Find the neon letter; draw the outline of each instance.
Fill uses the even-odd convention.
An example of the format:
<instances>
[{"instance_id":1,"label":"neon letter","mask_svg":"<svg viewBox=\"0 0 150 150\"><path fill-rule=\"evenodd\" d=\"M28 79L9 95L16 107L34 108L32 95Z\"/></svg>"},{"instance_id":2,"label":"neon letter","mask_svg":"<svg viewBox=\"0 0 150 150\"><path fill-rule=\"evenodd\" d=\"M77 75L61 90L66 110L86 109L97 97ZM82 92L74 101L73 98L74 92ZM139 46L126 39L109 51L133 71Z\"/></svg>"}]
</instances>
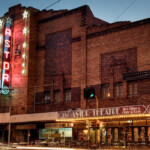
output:
<instances>
[{"instance_id":1,"label":"neon letter","mask_svg":"<svg viewBox=\"0 0 150 150\"><path fill-rule=\"evenodd\" d=\"M3 74L3 80L4 82L6 80L8 83L9 79L9 75L7 74Z\"/></svg>"},{"instance_id":2,"label":"neon letter","mask_svg":"<svg viewBox=\"0 0 150 150\"><path fill-rule=\"evenodd\" d=\"M8 58L8 56L10 52L6 51L4 52L6 55L5 54L6 58L7 60Z\"/></svg>"},{"instance_id":3,"label":"neon letter","mask_svg":"<svg viewBox=\"0 0 150 150\"><path fill-rule=\"evenodd\" d=\"M10 40L5 40L5 47L9 48L10 46Z\"/></svg>"},{"instance_id":4,"label":"neon letter","mask_svg":"<svg viewBox=\"0 0 150 150\"><path fill-rule=\"evenodd\" d=\"M11 35L11 30L8 28L6 28L5 31L5 35L10 37Z\"/></svg>"},{"instance_id":5,"label":"neon letter","mask_svg":"<svg viewBox=\"0 0 150 150\"><path fill-rule=\"evenodd\" d=\"M8 62L4 62L3 64L3 68L6 70L9 70L9 63Z\"/></svg>"}]
</instances>

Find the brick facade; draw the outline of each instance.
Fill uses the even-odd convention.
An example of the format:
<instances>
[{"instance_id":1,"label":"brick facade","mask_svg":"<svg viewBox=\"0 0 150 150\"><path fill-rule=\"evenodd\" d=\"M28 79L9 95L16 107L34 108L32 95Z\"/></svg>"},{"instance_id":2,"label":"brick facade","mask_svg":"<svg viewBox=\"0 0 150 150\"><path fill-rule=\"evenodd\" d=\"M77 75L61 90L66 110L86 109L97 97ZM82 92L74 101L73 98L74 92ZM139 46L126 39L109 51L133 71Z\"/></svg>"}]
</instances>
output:
<instances>
[{"instance_id":1,"label":"brick facade","mask_svg":"<svg viewBox=\"0 0 150 150\"><path fill-rule=\"evenodd\" d=\"M69 10L52 11L40 11L33 8L25 8L18 5L8 10L8 14L13 18L13 38L12 69L11 85L14 90L12 92L12 114L18 114L25 113L61 111L80 108L82 109L95 108L96 106L96 100L92 99L86 100L84 97L84 88L89 87L94 87L99 103L98 107L110 107L141 104L148 105L150 102L149 77L145 78L141 77L140 79L136 78L136 73L133 76L133 80L136 80L138 84L138 95L131 97L128 96L128 83L133 82L124 78L124 74L138 72L150 70L149 60L150 56L150 19L147 19L135 22L119 22L111 24L99 19L95 18L88 6L84 6L68 11ZM27 54L27 73L25 76L21 74L21 67L22 59L21 55L16 57L14 53L17 44L22 45L24 38L22 34L22 30L25 24L21 16L25 9L30 10L30 15L28 23L29 31L30 31L28 36L29 42ZM114 98L114 84L120 82L123 84L123 96L119 98ZM110 97L102 100L102 84L109 84ZM71 101L66 103L64 93L65 89L70 89L71 93ZM54 91L60 91L60 101L57 105L54 101ZM44 96L44 92L50 92L50 99L48 103L43 103ZM4 107L4 100L1 100L1 107ZM5 104L7 108L9 104Z\"/></svg>"}]
</instances>

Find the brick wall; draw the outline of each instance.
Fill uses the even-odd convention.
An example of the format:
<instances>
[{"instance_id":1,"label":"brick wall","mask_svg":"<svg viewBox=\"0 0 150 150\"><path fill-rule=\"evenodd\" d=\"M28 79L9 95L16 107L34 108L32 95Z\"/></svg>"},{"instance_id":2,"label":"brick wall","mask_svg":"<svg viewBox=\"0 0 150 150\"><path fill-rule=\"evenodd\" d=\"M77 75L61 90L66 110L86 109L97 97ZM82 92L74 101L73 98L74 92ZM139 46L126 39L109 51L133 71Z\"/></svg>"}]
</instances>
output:
<instances>
[{"instance_id":1,"label":"brick wall","mask_svg":"<svg viewBox=\"0 0 150 150\"><path fill-rule=\"evenodd\" d=\"M103 64L99 67L101 67L101 81L102 83L106 83L110 82L110 81L113 76L114 83L117 82L122 81L123 79L122 73L133 72L137 71L137 52L136 48L132 48L130 49L124 50L116 52L103 54L99 57L101 57L101 64Z\"/></svg>"},{"instance_id":2,"label":"brick wall","mask_svg":"<svg viewBox=\"0 0 150 150\"><path fill-rule=\"evenodd\" d=\"M72 47L71 43L72 37L72 31L71 29L67 29L67 30L54 33L46 36L46 44L45 61L45 78L44 83L48 83L47 84L50 82L50 78L55 77L53 76L58 76L62 74L65 76L66 75L71 75L72 57Z\"/></svg>"},{"instance_id":3,"label":"brick wall","mask_svg":"<svg viewBox=\"0 0 150 150\"><path fill-rule=\"evenodd\" d=\"M25 77L21 75L21 64L23 61L21 57L15 58L12 57L12 86L15 89L12 93L12 109L15 113L15 109L19 110L18 113L32 113L34 105L34 97L36 94L36 101L40 101L43 97L44 91L49 91L51 96L50 104L37 104L35 110L38 112L58 111L80 108L84 109L97 107L95 99L87 100L84 99L84 87L94 87L99 101L99 107L112 107L126 105L145 104L149 104L150 100L149 91L149 79L138 81L139 87L139 95L135 97L128 97L127 92L127 81L123 79L122 73L134 72L137 71L150 70L149 60L150 56L150 41L149 43L150 35L150 19L139 21L133 23L129 22L123 22L111 24L94 17L88 6L84 6L69 11L65 10L56 12L52 10L39 12L41 11L31 8L30 7L31 14L29 23L30 31L29 37L28 66L28 73ZM9 13L16 18L15 22L16 24L13 33L13 43L21 43L25 40L22 37L22 30L25 24L18 22L22 21L21 14L23 13L24 7L17 5L15 9L11 8ZM114 98L113 94L114 90L113 85L117 82L123 82L123 98ZM110 83L110 99L101 100L101 85L104 83ZM72 102L64 102L64 89L67 89L71 87L72 97ZM60 104L54 104L54 90L60 90ZM13 51L16 49L14 44Z\"/></svg>"}]
</instances>

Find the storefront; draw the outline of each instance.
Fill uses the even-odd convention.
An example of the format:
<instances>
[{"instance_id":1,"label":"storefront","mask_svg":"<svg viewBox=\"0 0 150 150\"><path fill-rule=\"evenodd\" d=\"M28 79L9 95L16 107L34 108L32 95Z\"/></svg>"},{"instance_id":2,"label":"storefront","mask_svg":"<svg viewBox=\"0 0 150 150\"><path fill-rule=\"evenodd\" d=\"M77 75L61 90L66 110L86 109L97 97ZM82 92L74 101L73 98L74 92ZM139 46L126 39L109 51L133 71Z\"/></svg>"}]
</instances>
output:
<instances>
[{"instance_id":1,"label":"storefront","mask_svg":"<svg viewBox=\"0 0 150 150\"><path fill-rule=\"evenodd\" d=\"M72 139L72 135L73 129L72 131L73 123L45 123L45 127L44 129L40 129L39 132L39 140L47 140L53 142L57 142L64 143L66 141L71 141Z\"/></svg>"},{"instance_id":2,"label":"storefront","mask_svg":"<svg viewBox=\"0 0 150 150\"><path fill-rule=\"evenodd\" d=\"M12 142L23 143L29 143L33 140L35 140L36 136L38 136L37 132L38 133L36 128L36 124L16 124L18 125L13 124L11 128L11 142L14 143Z\"/></svg>"},{"instance_id":3,"label":"storefront","mask_svg":"<svg viewBox=\"0 0 150 150\"><path fill-rule=\"evenodd\" d=\"M59 119L56 120L59 122L71 122L74 124L73 129L73 140L80 142L83 142L98 143L101 145L123 145L128 145L131 143L135 143L138 145L146 145L150 144L150 119L149 106L137 105L135 106L126 106L120 107L104 108L92 109L82 110L78 110L62 112L59 113Z\"/></svg>"}]
</instances>

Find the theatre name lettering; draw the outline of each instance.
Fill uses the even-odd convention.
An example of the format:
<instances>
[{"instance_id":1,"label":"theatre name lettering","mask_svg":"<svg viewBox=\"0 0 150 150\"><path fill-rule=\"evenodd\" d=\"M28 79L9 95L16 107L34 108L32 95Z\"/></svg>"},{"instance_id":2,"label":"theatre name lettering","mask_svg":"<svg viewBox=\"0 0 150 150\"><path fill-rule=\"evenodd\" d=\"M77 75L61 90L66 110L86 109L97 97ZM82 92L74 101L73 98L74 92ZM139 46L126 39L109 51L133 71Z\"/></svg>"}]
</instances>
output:
<instances>
[{"instance_id":1,"label":"theatre name lettering","mask_svg":"<svg viewBox=\"0 0 150 150\"><path fill-rule=\"evenodd\" d=\"M93 109L79 110L75 110L63 111L58 113L58 118L74 118L91 117L105 116L118 115L124 115L135 114L139 114L150 113L150 106L147 107L143 105L136 105L134 106L127 106L119 107L103 108Z\"/></svg>"}]
</instances>

